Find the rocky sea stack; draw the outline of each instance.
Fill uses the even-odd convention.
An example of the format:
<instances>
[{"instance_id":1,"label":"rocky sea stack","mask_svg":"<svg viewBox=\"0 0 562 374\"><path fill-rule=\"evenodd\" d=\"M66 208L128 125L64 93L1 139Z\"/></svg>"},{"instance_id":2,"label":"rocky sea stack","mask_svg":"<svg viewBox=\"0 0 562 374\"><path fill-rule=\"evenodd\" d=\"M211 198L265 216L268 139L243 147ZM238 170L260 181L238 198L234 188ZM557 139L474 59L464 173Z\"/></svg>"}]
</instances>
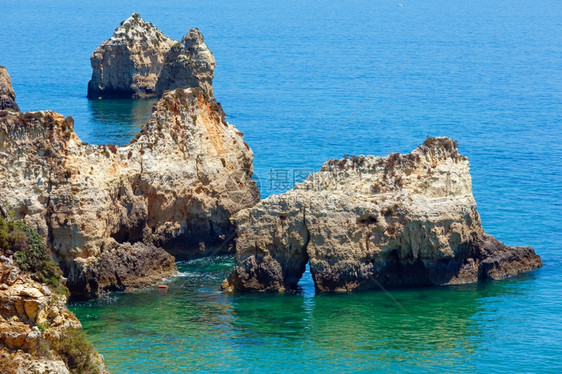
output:
<instances>
[{"instance_id":1,"label":"rocky sea stack","mask_svg":"<svg viewBox=\"0 0 562 374\"><path fill-rule=\"evenodd\" d=\"M280 291L295 288L308 262L317 291L342 291L404 285L448 285L472 283L489 279L501 279L538 268L543 264L531 247L508 247L483 231L473 194L468 159L458 153L456 143L449 138L429 138L410 154L392 154L386 157L362 156L329 161L316 173L287 193L270 197L234 216L238 234L234 269L222 288L231 291Z\"/></svg>"},{"instance_id":2,"label":"rocky sea stack","mask_svg":"<svg viewBox=\"0 0 562 374\"><path fill-rule=\"evenodd\" d=\"M9 110L18 111L20 110L15 100L16 95L13 89L11 80L9 75L5 67L0 66L0 110Z\"/></svg>"},{"instance_id":3,"label":"rocky sea stack","mask_svg":"<svg viewBox=\"0 0 562 374\"><path fill-rule=\"evenodd\" d=\"M88 85L88 98L138 98L156 96L160 97L167 90L178 88L198 87L209 97L213 97L212 80L214 76L215 61L211 52L205 44L201 32L195 28L190 30L179 42L167 37L153 25L144 21L136 12L124 22L114 31L113 36L101 44L91 55L92 77Z\"/></svg>"},{"instance_id":4,"label":"rocky sea stack","mask_svg":"<svg viewBox=\"0 0 562 374\"><path fill-rule=\"evenodd\" d=\"M0 110L0 178L3 182L0 188L0 209L6 217L11 210L13 216L36 229L45 239L68 279L68 285L74 297L93 297L104 291L125 290L153 283L176 272L173 255L187 258L231 250L234 227L230 220L231 215L259 201L259 193L252 177L253 154L240 132L226 121L221 107L199 88L169 90L155 105L151 118L134 140L126 146L90 145L82 142L74 132L72 119L50 111L22 113Z\"/></svg>"}]
</instances>

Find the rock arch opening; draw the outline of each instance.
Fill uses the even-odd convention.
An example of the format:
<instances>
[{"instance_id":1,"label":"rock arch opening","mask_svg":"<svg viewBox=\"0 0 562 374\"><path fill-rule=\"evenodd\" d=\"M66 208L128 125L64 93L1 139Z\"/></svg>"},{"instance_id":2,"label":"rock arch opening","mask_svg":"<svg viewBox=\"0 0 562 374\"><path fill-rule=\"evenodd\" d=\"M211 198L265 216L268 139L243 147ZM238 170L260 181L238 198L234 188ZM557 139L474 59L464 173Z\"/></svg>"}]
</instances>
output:
<instances>
[{"instance_id":1,"label":"rock arch opening","mask_svg":"<svg viewBox=\"0 0 562 374\"><path fill-rule=\"evenodd\" d=\"M306 271L307 266L309 262L309 258L305 245L303 248L299 248L299 250L294 251L291 255L286 258L283 275L285 286L288 289L294 290L298 288L299 283Z\"/></svg>"},{"instance_id":2,"label":"rock arch opening","mask_svg":"<svg viewBox=\"0 0 562 374\"><path fill-rule=\"evenodd\" d=\"M316 289L313 277L311 272L310 265L310 259L305 265L305 270L298 282L297 286L297 290L301 292L306 296L315 294Z\"/></svg>"}]
</instances>

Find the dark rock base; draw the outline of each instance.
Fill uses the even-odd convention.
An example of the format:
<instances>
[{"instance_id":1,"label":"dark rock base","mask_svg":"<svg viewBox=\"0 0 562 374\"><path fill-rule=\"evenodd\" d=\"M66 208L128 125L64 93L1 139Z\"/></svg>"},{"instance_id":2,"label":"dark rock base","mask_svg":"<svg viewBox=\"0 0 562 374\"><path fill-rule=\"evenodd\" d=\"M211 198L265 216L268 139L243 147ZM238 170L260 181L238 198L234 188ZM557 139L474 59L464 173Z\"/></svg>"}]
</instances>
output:
<instances>
[{"instance_id":1,"label":"dark rock base","mask_svg":"<svg viewBox=\"0 0 562 374\"><path fill-rule=\"evenodd\" d=\"M507 278L542 267L542 261L531 247L508 247L488 234L467 247L463 254L448 261L439 261L435 262L419 259L415 261L400 258L397 252L390 252L383 262L372 261L366 262L347 260L310 259L310 267L316 290L320 292L345 292L364 289L375 289L383 287L452 285L475 283L490 280L498 280ZM223 284L222 290L242 292L277 292L295 288L304 271L308 256L302 256L302 263L298 264L294 261L290 264L281 257L277 258L267 255L257 254L246 258L237 264L228 278Z\"/></svg>"},{"instance_id":2,"label":"dark rock base","mask_svg":"<svg viewBox=\"0 0 562 374\"><path fill-rule=\"evenodd\" d=\"M86 299L96 297L106 292L129 291L154 284L163 278L174 275L177 271L174 257L161 248L138 242L134 244L113 242L103 247L101 255L94 263L86 262L74 262L74 267L68 276L69 280L67 285L70 290L73 299Z\"/></svg>"}]
</instances>

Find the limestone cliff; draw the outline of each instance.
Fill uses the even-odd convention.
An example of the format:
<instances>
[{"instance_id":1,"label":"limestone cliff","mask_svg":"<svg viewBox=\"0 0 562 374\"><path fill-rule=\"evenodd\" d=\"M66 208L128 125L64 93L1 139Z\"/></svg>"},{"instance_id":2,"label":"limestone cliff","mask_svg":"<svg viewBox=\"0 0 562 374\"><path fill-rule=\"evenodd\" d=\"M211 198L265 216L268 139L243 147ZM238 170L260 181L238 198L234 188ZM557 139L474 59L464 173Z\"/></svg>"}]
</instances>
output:
<instances>
[{"instance_id":1,"label":"limestone cliff","mask_svg":"<svg viewBox=\"0 0 562 374\"><path fill-rule=\"evenodd\" d=\"M488 279L501 279L541 267L541 259L530 247L507 247L483 231L473 195L467 158L459 154L455 143L447 138L431 138L409 154L392 154L387 157L362 156L329 161L316 173L287 193L272 196L234 216L238 232L235 267L222 289L240 291L277 291L294 288L302 275L308 261L316 288L320 291L346 291L392 285L445 285L471 283Z\"/></svg>"},{"instance_id":2,"label":"limestone cliff","mask_svg":"<svg viewBox=\"0 0 562 374\"><path fill-rule=\"evenodd\" d=\"M107 373L101 356L97 354L80 330L82 325L66 307L66 289L63 284L64 280L57 266L49 256L47 248L38 234L20 221L10 221L0 218L0 373Z\"/></svg>"},{"instance_id":3,"label":"limestone cliff","mask_svg":"<svg viewBox=\"0 0 562 374\"><path fill-rule=\"evenodd\" d=\"M92 77L88 85L88 98L128 97L135 98L139 97L162 96L164 91L177 88L200 87L209 97L213 97L212 80L214 75L215 61L213 55L204 43L203 38L198 29L191 29L183 38L181 42L168 38L152 24L145 21L136 12L117 28L111 38L103 42L91 55Z\"/></svg>"},{"instance_id":4,"label":"limestone cliff","mask_svg":"<svg viewBox=\"0 0 562 374\"><path fill-rule=\"evenodd\" d=\"M15 100L16 95L12 87L12 83L9 75L4 66L0 66L0 110L9 110L18 111L20 110Z\"/></svg>"},{"instance_id":5,"label":"limestone cliff","mask_svg":"<svg viewBox=\"0 0 562 374\"><path fill-rule=\"evenodd\" d=\"M255 203L259 197L257 187L251 178L253 155L240 132L227 122L220 106L208 99L200 88L168 91L154 107L152 116L134 141L123 147L85 144L74 133L72 119L50 111L27 113L0 111L0 178L3 182L0 188L0 210L15 212L16 217L37 229L52 249L64 272L73 297L91 297L107 290L123 290L152 283L176 272L174 260L164 249L175 255L190 257L229 250L234 229L229 219L232 214Z\"/></svg>"}]
</instances>

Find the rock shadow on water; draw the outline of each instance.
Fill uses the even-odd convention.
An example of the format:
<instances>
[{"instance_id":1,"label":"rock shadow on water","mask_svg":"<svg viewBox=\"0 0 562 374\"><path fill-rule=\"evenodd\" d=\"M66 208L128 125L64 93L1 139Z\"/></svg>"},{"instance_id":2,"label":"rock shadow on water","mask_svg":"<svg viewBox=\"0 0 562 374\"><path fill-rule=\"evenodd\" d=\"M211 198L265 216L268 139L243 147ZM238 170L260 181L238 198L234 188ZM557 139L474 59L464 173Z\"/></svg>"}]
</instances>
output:
<instances>
[{"instance_id":1,"label":"rock shadow on water","mask_svg":"<svg viewBox=\"0 0 562 374\"><path fill-rule=\"evenodd\" d=\"M86 129L89 133L84 137L92 140L92 143L99 144L108 144L125 145L133 139L136 133L140 131L142 127L148 120L152 112L153 104L158 100L154 99L108 99L104 100L89 100L88 105L92 123L96 126Z\"/></svg>"}]
</instances>

